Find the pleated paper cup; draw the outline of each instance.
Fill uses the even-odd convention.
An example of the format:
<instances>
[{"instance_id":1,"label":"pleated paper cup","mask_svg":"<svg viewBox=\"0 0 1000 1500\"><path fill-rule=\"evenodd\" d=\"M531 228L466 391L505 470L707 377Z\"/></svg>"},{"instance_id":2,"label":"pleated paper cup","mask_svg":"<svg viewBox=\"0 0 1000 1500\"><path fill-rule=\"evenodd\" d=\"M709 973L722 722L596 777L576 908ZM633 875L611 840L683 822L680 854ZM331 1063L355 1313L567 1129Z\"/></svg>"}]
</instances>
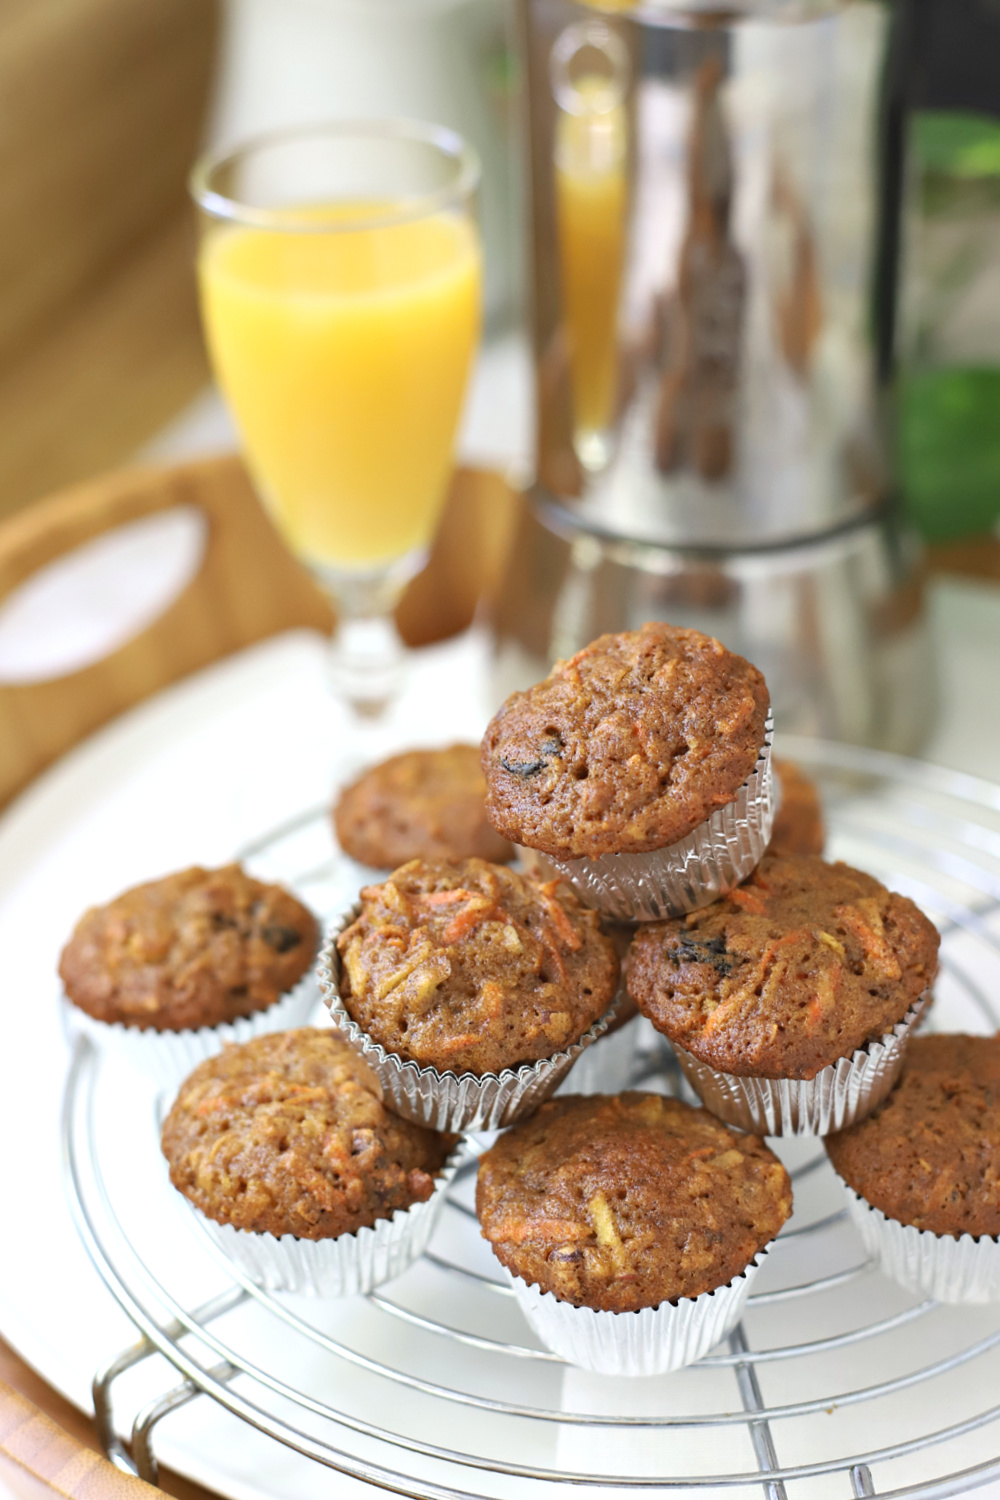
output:
<instances>
[{"instance_id":1,"label":"pleated paper cup","mask_svg":"<svg viewBox=\"0 0 1000 1500\"><path fill-rule=\"evenodd\" d=\"M361 912L358 902L333 923L320 955L317 972L320 991L335 1026L363 1057L379 1079L385 1104L405 1119L443 1131L495 1130L531 1115L551 1095L582 1052L603 1035L614 1020L622 1000L620 991L609 1008L573 1045L547 1058L496 1073L483 1074L442 1072L431 1066L423 1066L390 1052L366 1033L347 1011L340 994L341 966L336 940Z\"/></svg>"},{"instance_id":2,"label":"pleated paper cup","mask_svg":"<svg viewBox=\"0 0 1000 1500\"><path fill-rule=\"evenodd\" d=\"M641 853L609 853L594 858L560 859L535 851L523 855L530 870L561 879L570 884L583 903L618 921L648 921L675 917L710 904L745 880L757 866L770 841L778 794L771 763L773 720L769 712L765 728L765 738L755 768L732 802L718 809L681 840L659 849Z\"/></svg>"},{"instance_id":3,"label":"pleated paper cup","mask_svg":"<svg viewBox=\"0 0 1000 1500\"><path fill-rule=\"evenodd\" d=\"M871 1205L852 1188L843 1183L851 1216L867 1251L878 1263L884 1274L915 1294L948 1303L983 1303L1000 1301L1000 1238L942 1235L900 1223Z\"/></svg>"},{"instance_id":4,"label":"pleated paper cup","mask_svg":"<svg viewBox=\"0 0 1000 1500\"><path fill-rule=\"evenodd\" d=\"M910 1035L932 999L929 991L925 991L889 1033L820 1070L811 1080L733 1075L714 1069L675 1043L674 1054L705 1107L725 1122L758 1135L826 1135L843 1129L869 1115L892 1089L900 1073Z\"/></svg>"},{"instance_id":5,"label":"pleated paper cup","mask_svg":"<svg viewBox=\"0 0 1000 1500\"><path fill-rule=\"evenodd\" d=\"M288 1234L280 1236L243 1230L214 1221L192 1206L198 1224L229 1260L235 1263L258 1287L319 1297L342 1297L362 1294L402 1274L426 1250L442 1213L448 1188L459 1165L463 1150L460 1144L450 1155L436 1180L431 1198L355 1231L332 1238L309 1240Z\"/></svg>"},{"instance_id":6,"label":"pleated paper cup","mask_svg":"<svg viewBox=\"0 0 1000 1500\"><path fill-rule=\"evenodd\" d=\"M104 1022L92 1018L68 1000L64 1000L66 1024L70 1035L85 1035L99 1051L121 1058L160 1087L177 1087L199 1063L217 1054L229 1043L245 1043L258 1036L308 1024L319 996L314 974L310 972L291 990L271 1005L248 1016L211 1027L181 1030L157 1030Z\"/></svg>"},{"instance_id":7,"label":"pleated paper cup","mask_svg":"<svg viewBox=\"0 0 1000 1500\"><path fill-rule=\"evenodd\" d=\"M629 1376L661 1375L691 1364L717 1345L740 1321L753 1281L767 1253L766 1247L729 1283L693 1298L683 1298L634 1312L619 1313L574 1306L508 1272L519 1307L543 1344L570 1364L598 1374Z\"/></svg>"}]
</instances>

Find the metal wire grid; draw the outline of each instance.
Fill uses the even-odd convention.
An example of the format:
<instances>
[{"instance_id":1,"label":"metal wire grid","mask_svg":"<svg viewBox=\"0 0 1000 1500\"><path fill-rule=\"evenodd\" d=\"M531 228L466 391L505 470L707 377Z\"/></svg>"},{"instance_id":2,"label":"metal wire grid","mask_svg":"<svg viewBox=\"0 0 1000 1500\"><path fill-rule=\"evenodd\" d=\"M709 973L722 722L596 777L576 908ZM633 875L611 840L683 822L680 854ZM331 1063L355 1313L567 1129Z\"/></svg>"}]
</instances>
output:
<instances>
[{"instance_id":1,"label":"metal wire grid","mask_svg":"<svg viewBox=\"0 0 1000 1500\"><path fill-rule=\"evenodd\" d=\"M202 1393L262 1432L326 1466L394 1493L431 1500L492 1500L513 1479L523 1494L550 1494L560 1485L626 1490L730 1489L789 1500L789 1487L824 1476L844 1476L843 1495L919 1500L955 1495L1000 1477L1000 1457L901 1487L877 1488L871 1469L996 1423L1000 1449L1000 1403L904 1440L808 1463L780 1463L773 1428L782 1423L837 1408L865 1405L958 1371L1000 1345L1000 1331L991 1331L944 1356L874 1383L796 1401L765 1402L759 1370L856 1346L863 1359L876 1340L928 1317L937 1305L928 1301L822 1337L761 1348L751 1346L744 1322L729 1336L728 1349L699 1361L699 1370L728 1369L733 1373L742 1409L654 1415L573 1411L536 1401L507 1399L437 1380L377 1357L313 1325L285 1300L256 1287L214 1249L230 1280L228 1289L197 1308L186 1308L147 1266L129 1237L103 1175L94 1123L99 1059L81 1039L67 1080L63 1133L66 1178L75 1221L94 1265L141 1335L140 1341L97 1373L94 1383L95 1412L105 1449L116 1464L156 1482L152 1432L162 1418ZM987 1030L1000 1025L999 1009L969 969L969 938L1000 960L1000 861L1000 789L893 757L804 741L793 752L821 773L839 851L922 900L944 926L943 970ZM261 1365L213 1326L228 1313L253 1304L339 1364L430 1400L445 1432L462 1431L456 1416L473 1411L505 1425L504 1444L457 1447L374 1422L305 1390ZM748 1435L756 1467L724 1472L616 1474L518 1461L523 1423L610 1432L742 1429ZM370 1308L430 1341L486 1355L493 1366L562 1367L557 1356L527 1344L489 1337L455 1318L447 1288L458 1283L486 1301L512 1297L501 1279L433 1249L424 1258L441 1276L440 1315L418 1310L382 1287L367 1298ZM342 902L344 870L330 859L311 860L312 845L327 838L325 809L305 814L242 852L298 887ZM133 1420L130 1455L115 1430L111 1402L112 1384L124 1371L158 1351L180 1373L181 1383L144 1407ZM809 1302L833 1291L844 1297L870 1270L864 1261L751 1296L748 1312ZM793 1223L778 1240L815 1246L846 1217L842 1207L804 1224ZM476 1162L470 1157L457 1176L448 1201L457 1219L475 1220L462 1192ZM826 1165L819 1148L793 1171L797 1192ZM685 1087L678 1070L666 1062L671 1092ZM426 1472L434 1464L456 1481L441 1483ZM630 1382L621 1381L621 1405L628 1407Z\"/></svg>"}]
</instances>

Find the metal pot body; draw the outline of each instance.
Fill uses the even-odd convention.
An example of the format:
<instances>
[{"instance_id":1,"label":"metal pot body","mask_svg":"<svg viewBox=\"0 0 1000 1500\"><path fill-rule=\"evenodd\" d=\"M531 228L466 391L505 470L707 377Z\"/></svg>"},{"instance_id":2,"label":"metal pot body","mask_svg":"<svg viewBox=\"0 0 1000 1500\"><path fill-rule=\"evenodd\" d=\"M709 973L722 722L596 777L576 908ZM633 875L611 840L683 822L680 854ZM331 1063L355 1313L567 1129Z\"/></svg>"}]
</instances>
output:
<instances>
[{"instance_id":1,"label":"metal pot body","mask_svg":"<svg viewBox=\"0 0 1000 1500\"><path fill-rule=\"evenodd\" d=\"M930 727L935 707L935 672L925 613L918 543L885 512L800 544L760 547L713 555L606 539L565 525L564 512L543 502L526 505L496 617L495 701L542 678L554 659L568 656L603 632L636 628L648 619L663 619L710 633L759 666L767 678L777 730L784 731L867 744L908 753L919 749Z\"/></svg>"},{"instance_id":2,"label":"metal pot body","mask_svg":"<svg viewBox=\"0 0 1000 1500\"><path fill-rule=\"evenodd\" d=\"M542 491L593 531L663 545L741 546L800 540L866 517L883 503L887 485L878 433L872 299L880 236L878 179L881 80L889 33L886 7L863 0L845 5L753 3L713 10L649 0L584 3L580 0L520 0L530 152L532 322L538 413L538 479Z\"/></svg>"}]
</instances>

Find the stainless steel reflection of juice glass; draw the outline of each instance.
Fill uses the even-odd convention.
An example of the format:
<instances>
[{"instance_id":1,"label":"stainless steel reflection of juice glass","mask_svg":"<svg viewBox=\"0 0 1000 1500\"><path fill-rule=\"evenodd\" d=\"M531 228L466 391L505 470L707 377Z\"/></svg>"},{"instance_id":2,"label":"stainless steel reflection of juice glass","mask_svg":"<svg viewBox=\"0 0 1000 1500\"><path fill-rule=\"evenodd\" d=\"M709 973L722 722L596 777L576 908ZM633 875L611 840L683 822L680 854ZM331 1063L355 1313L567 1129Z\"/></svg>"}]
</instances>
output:
<instances>
[{"instance_id":1,"label":"stainless steel reflection of juice glass","mask_svg":"<svg viewBox=\"0 0 1000 1500\"><path fill-rule=\"evenodd\" d=\"M628 60L619 38L603 23L595 21L566 29L555 46L552 59L552 88L558 107L555 131L555 200L573 410L574 447L585 468L599 470L608 459L618 396L618 320L625 249L627 205L625 92Z\"/></svg>"},{"instance_id":2,"label":"stainless steel reflection of juice glass","mask_svg":"<svg viewBox=\"0 0 1000 1500\"><path fill-rule=\"evenodd\" d=\"M402 121L320 127L275 135L196 169L193 186L203 228L198 267L204 325L213 366L240 433L245 455L260 494L288 544L329 590L339 615L334 658L337 687L359 711L377 712L386 704L398 677L399 649L391 614L402 588L424 560L446 495L455 438L480 329L481 253L473 206L478 165L459 138L442 129Z\"/></svg>"}]
</instances>

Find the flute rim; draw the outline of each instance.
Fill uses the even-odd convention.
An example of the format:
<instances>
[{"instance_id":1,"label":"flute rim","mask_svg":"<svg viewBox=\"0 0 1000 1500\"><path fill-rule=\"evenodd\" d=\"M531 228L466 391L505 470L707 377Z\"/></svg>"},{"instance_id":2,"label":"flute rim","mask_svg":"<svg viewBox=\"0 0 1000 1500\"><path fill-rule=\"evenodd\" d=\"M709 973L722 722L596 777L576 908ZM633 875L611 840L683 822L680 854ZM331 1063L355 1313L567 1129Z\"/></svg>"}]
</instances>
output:
<instances>
[{"instance_id":1,"label":"flute rim","mask_svg":"<svg viewBox=\"0 0 1000 1500\"><path fill-rule=\"evenodd\" d=\"M196 161L188 177L188 191L196 207L210 219L236 225L292 234L344 234L396 225L424 218L471 199L481 183L481 160L472 146L457 132L445 126L401 116L367 120L354 118L287 127L259 133L233 145L209 150ZM361 139L407 141L432 147L455 164L455 178L432 191L401 199L393 210L349 219L317 217L315 210L306 216L292 207L253 205L213 187L213 179L224 169L268 148L327 139Z\"/></svg>"}]
</instances>

